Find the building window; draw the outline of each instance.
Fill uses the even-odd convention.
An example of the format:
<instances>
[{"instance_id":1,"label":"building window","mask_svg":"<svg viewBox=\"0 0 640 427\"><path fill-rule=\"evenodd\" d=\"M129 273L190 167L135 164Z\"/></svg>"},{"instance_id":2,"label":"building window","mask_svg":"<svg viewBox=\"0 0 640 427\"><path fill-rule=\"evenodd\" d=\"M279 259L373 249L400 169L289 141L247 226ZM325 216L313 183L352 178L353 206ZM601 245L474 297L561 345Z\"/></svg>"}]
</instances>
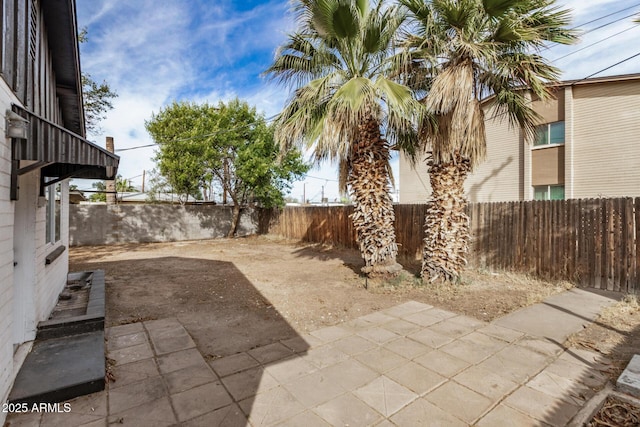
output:
<instances>
[{"instance_id":1,"label":"building window","mask_svg":"<svg viewBox=\"0 0 640 427\"><path fill-rule=\"evenodd\" d=\"M46 205L46 243L54 243L60 241L60 196L61 192L59 183L54 185L50 185L46 187L45 195L47 200Z\"/></svg>"},{"instance_id":2,"label":"building window","mask_svg":"<svg viewBox=\"0 0 640 427\"><path fill-rule=\"evenodd\" d=\"M534 200L564 200L565 198L564 185L546 185L542 186L534 186Z\"/></svg>"},{"instance_id":3,"label":"building window","mask_svg":"<svg viewBox=\"0 0 640 427\"><path fill-rule=\"evenodd\" d=\"M557 144L564 144L565 140L565 122L563 121L556 122L545 124L537 127L536 136L534 143L534 146L550 145Z\"/></svg>"}]
</instances>

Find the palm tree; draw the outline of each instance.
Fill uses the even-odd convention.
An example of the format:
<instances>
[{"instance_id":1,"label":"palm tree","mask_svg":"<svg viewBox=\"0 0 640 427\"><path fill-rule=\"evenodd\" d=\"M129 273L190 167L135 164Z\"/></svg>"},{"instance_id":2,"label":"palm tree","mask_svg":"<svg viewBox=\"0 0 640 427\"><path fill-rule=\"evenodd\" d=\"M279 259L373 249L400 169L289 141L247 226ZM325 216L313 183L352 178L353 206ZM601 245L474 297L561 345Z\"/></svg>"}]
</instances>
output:
<instances>
[{"instance_id":1,"label":"palm tree","mask_svg":"<svg viewBox=\"0 0 640 427\"><path fill-rule=\"evenodd\" d=\"M394 212L389 191L390 187L389 144L407 141L414 129L411 115L420 108L407 87L394 82L389 77L389 60L395 53L394 39L404 19L396 7L386 7L383 3L364 0L300 0L294 3L298 27L279 50L273 64L265 73L296 90L276 120L276 137L284 150L294 145L305 145L313 149L315 159L319 162L328 159L339 163L341 191L348 189L354 204L352 219L361 253L365 263L362 272L371 276L396 274L402 269L396 261L397 249L394 226Z\"/></svg>"},{"instance_id":2,"label":"palm tree","mask_svg":"<svg viewBox=\"0 0 640 427\"><path fill-rule=\"evenodd\" d=\"M545 42L568 44L576 41L576 33L568 29L570 13L555 6L553 0L398 0L409 11L411 32L406 36L405 72L411 85L425 94L422 100L430 120L424 120L420 128L420 142L427 151L432 195L426 215L423 260L421 275L426 280L456 281L465 265L469 239L469 219L466 213L467 200L464 191L464 182L469 172L482 161L486 151L485 112L491 107L495 118L501 117L520 127L528 140L532 140L539 117L531 108L528 92L544 100L550 96L548 85L559 77L559 70L548 63L539 53Z\"/></svg>"}]
</instances>

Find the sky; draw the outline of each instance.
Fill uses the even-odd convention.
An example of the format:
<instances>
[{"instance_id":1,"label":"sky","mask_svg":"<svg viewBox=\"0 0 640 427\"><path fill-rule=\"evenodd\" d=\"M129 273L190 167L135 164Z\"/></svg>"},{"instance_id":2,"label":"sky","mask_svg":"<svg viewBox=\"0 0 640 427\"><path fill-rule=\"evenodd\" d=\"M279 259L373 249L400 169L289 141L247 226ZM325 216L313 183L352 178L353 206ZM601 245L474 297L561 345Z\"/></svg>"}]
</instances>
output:
<instances>
[{"instance_id":1,"label":"sky","mask_svg":"<svg viewBox=\"0 0 640 427\"><path fill-rule=\"evenodd\" d=\"M117 154L121 156L119 173L136 187L141 185L143 172L154 168L154 147L126 150L154 143L145 129L145 121L174 101L184 101L215 104L238 97L247 101L269 119L279 112L290 95L289 90L260 75L272 63L276 50L295 27L290 9L291 3L285 0L77 0L78 28L87 27L89 40L81 45L81 68L98 82L106 81L118 94L98 133L88 138L103 147L106 135L114 137ZM553 46L542 51L543 55L562 70L562 79L582 79L640 52L640 25L633 25L631 15L640 13L640 0L558 0L558 5L573 9L573 25L584 31L579 43L571 46ZM330 202L339 199L336 165L326 163L311 169L304 180L295 184L290 196L301 200L304 193L309 200L319 203L322 193ZM605 76L640 72L640 56L596 75ZM391 165L397 178L398 160L394 155ZM79 183L80 189L89 189L91 184ZM395 195L402 184L396 179Z\"/></svg>"}]
</instances>

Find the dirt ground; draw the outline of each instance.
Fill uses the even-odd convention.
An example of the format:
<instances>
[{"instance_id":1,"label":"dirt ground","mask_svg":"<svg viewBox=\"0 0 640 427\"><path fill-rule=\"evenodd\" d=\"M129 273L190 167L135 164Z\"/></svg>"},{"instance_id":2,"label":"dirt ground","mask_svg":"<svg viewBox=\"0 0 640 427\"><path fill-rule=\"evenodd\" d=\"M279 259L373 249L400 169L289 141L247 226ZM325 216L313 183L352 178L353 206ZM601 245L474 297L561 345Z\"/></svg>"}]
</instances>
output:
<instances>
[{"instance_id":1,"label":"dirt ground","mask_svg":"<svg viewBox=\"0 0 640 427\"><path fill-rule=\"evenodd\" d=\"M415 300L487 321L539 301L568 287L567 283L550 283L508 273L468 272L459 286L440 286L424 285L414 276L418 267L414 262L399 278L386 281L365 280L359 273L362 262L357 251L301 244L265 237L165 243L71 248L70 253L71 271L102 269L106 271L107 295L107 326L174 316L184 324L205 356L216 358L305 333L328 325L332 325L410 300Z\"/></svg>"},{"instance_id":2,"label":"dirt ground","mask_svg":"<svg viewBox=\"0 0 640 427\"><path fill-rule=\"evenodd\" d=\"M614 384L634 354L640 353L640 303L637 296L628 295L623 300L612 306L605 309L594 323L568 339L568 344L573 347L584 348L602 353L611 363L607 374Z\"/></svg>"}]
</instances>

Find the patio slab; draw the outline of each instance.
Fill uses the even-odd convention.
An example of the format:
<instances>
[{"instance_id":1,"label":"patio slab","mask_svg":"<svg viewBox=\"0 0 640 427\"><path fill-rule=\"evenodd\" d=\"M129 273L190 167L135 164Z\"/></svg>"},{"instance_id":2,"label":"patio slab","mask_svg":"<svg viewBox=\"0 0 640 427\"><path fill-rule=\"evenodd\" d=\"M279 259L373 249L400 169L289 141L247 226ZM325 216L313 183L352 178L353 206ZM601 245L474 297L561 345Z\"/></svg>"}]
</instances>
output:
<instances>
[{"instance_id":1,"label":"patio slab","mask_svg":"<svg viewBox=\"0 0 640 427\"><path fill-rule=\"evenodd\" d=\"M594 354L564 348L553 340L560 335L544 328L557 328L556 322L538 322L541 308L534 306L489 324L419 303L406 303L340 324L219 358L203 356L178 318L167 318L107 329L109 356L117 362L112 370L117 380L109 384L107 391L95 394L96 412L88 411L87 402L71 401L73 415L64 419L65 425L72 426L90 422L97 424L206 426L210 425L253 426L271 425L290 426L403 426L407 425L486 426L504 425L525 426L562 426L568 423L591 393L591 387L600 387L607 378L597 370L606 368L606 361ZM67 414L11 414L8 419L10 423L46 426ZM573 325L581 330L587 316L595 316L595 309L582 308L574 310L581 320ZM552 298L544 310L561 304L570 312L570 297ZM592 297L578 293L577 303L584 304ZM535 323L536 334L522 330L529 323ZM606 301L596 299L593 307L606 305Z\"/></svg>"}]
</instances>

